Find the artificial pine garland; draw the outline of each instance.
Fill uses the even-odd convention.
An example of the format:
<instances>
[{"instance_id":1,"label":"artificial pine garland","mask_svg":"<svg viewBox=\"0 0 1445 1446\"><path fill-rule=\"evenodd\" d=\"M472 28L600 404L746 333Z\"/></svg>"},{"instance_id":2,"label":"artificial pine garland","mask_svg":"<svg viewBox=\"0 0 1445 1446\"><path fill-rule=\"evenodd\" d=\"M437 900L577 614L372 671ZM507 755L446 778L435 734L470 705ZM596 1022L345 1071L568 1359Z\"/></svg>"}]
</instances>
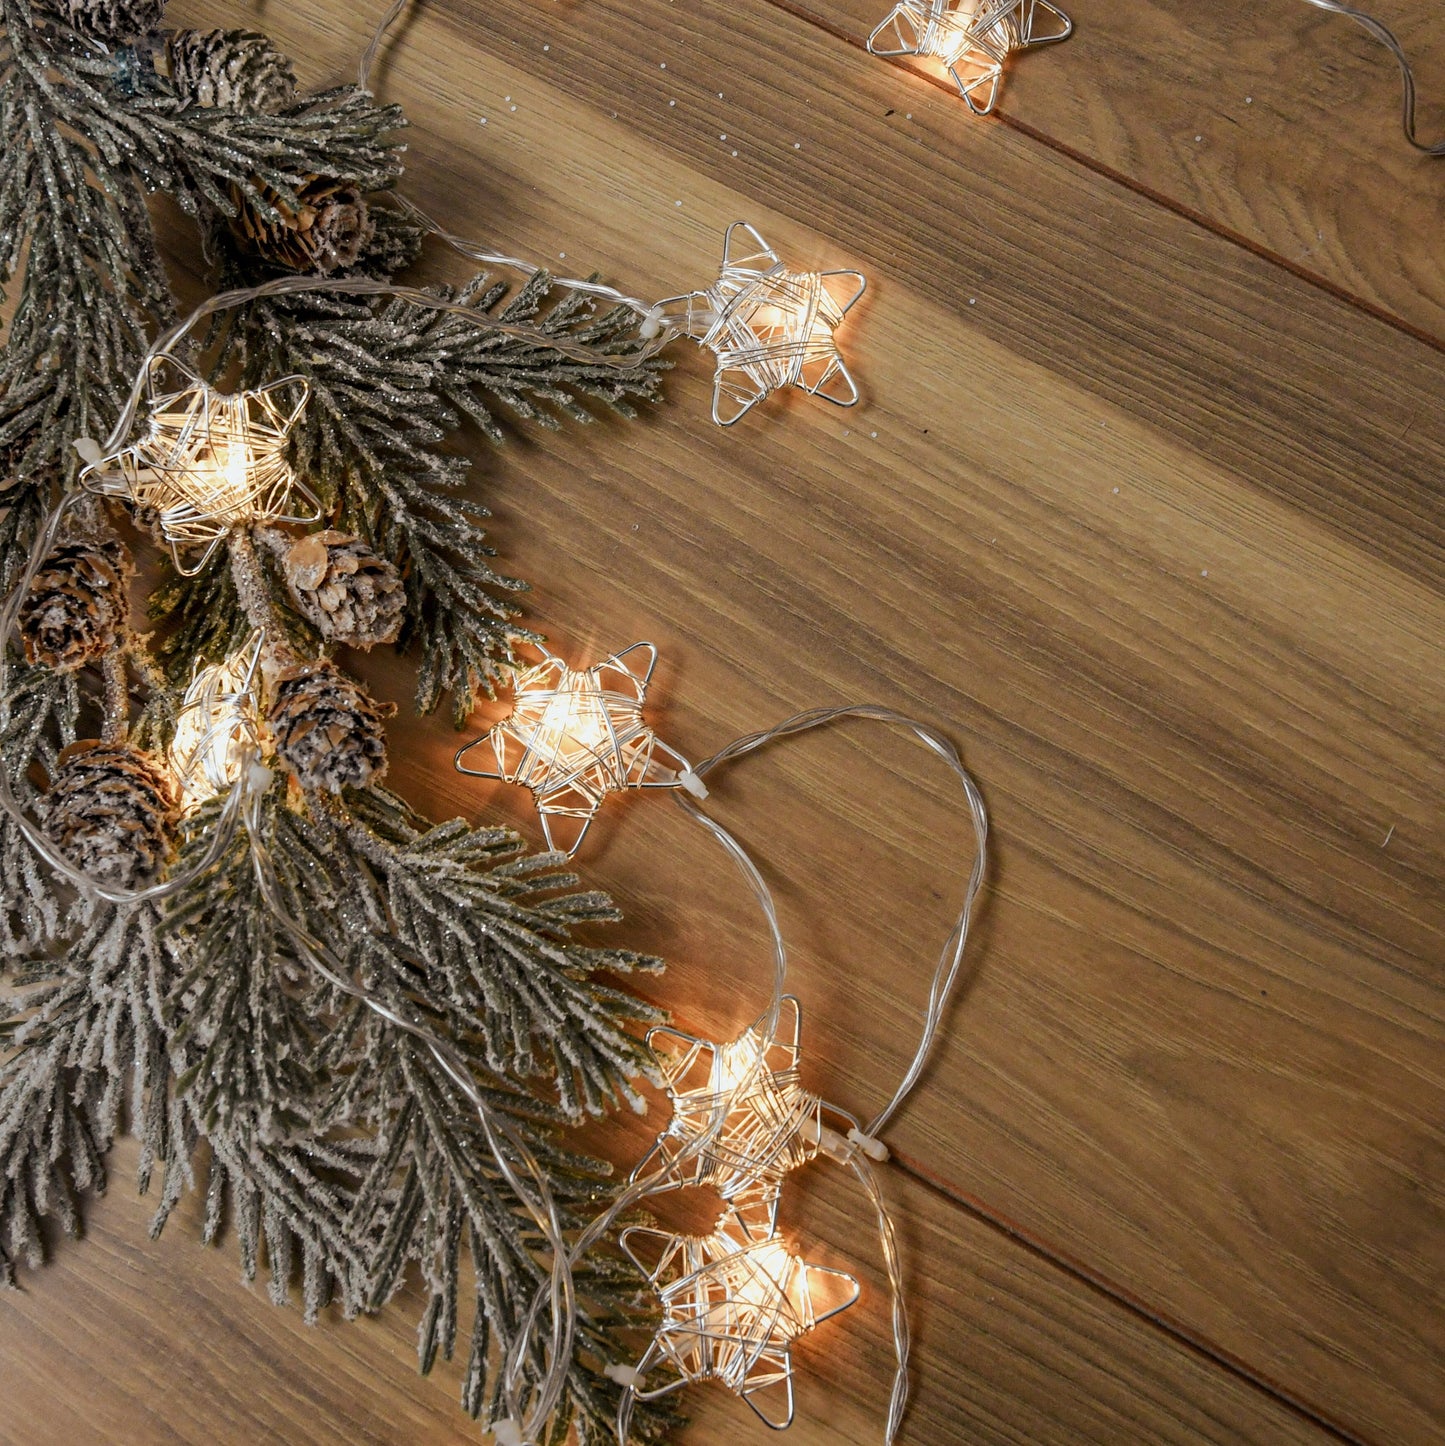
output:
<instances>
[{"instance_id":1,"label":"artificial pine garland","mask_svg":"<svg viewBox=\"0 0 1445 1446\"><path fill-rule=\"evenodd\" d=\"M547 1275L541 1233L506 1181L453 1080L415 1037L315 973L266 896L258 850L288 916L324 940L371 997L444 1039L544 1168L566 1230L595 1215L606 1167L567 1149L562 1124L637 1099L633 1082L650 1067L635 1031L658 1016L620 981L658 962L579 937L617 912L506 829L429 823L383 787L385 714L330 650L394 642L418 655L417 705L430 710L448 693L458 721L512 669L520 584L493 568L480 506L462 495L468 466L445 442L467 420L500 443L503 415L552 427L656 397L659 364L629 361L631 320L537 277L517 291L480 276L436 294L474 317L393 300L319 293L261 298L231 313L192 363L240 390L298 375L311 393L285 459L320 505L315 531L276 522L234 530L193 577L172 568L151 602L165 636L138 635L127 616L128 519L91 497L73 506L23 596L0 714L0 768L38 833L103 890L80 888L43 864L19 820L0 813L0 968L12 991L0 1072L0 1282L43 1260L43 1220L80 1230L85 1194L103 1188L110 1142L127 1126L141 1141L140 1189L158 1182L157 1232L187 1188L205 1189L207 1241L231 1218L248 1280L266 1263L278 1301L299 1283L308 1318L334 1300L348 1315L382 1306L415 1263L431 1292L419 1335L422 1369L458 1343L463 1283L474 1294L466 1409L499 1418L498 1342L513 1336ZM218 288L246 287L284 273L387 279L418 256L424 229L385 197L401 173L403 115L354 87L298 95L289 60L254 32L162 32L162 0L0 0L0 272L11 308L0 360L0 590L12 588L56 503L76 487L76 441L105 435L120 416L150 335L175 319L145 200L164 189L194 218ZM231 659L257 632L271 778L244 833L219 833L225 801L189 795L171 751L186 687L199 667ZM636 1276L600 1256L579 1271L579 1344L550 1439L608 1436L620 1392L604 1374L610 1330L640 1323ZM103 895L170 881L185 885L132 903ZM659 1439L667 1420L639 1422L641 1439Z\"/></svg>"}]
</instances>

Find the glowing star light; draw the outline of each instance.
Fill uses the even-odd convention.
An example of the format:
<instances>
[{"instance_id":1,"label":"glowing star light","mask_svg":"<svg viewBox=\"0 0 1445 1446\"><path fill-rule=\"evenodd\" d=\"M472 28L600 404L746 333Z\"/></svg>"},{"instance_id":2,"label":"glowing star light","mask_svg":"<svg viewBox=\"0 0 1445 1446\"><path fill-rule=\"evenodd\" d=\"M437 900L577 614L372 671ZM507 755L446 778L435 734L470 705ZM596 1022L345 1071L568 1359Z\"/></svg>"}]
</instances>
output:
<instances>
[{"instance_id":1,"label":"glowing star light","mask_svg":"<svg viewBox=\"0 0 1445 1446\"><path fill-rule=\"evenodd\" d=\"M642 716L642 705L658 652L653 643L639 642L585 670L575 670L542 647L543 660L517 678L512 713L487 733L458 750L455 763L461 773L523 785L533 792L548 847L575 854L606 794L626 789L682 786L705 793L686 759L657 738ZM581 822L568 847L558 841L553 822L559 818ZM488 767L468 767L463 761L476 748L492 761Z\"/></svg>"},{"instance_id":2,"label":"glowing star light","mask_svg":"<svg viewBox=\"0 0 1445 1446\"><path fill-rule=\"evenodd\" d=\"M822 1124L823 1102L803 1089L799 1070L801 1015L797 999L784 995L775 1035L769 1044L759 1021L731 1043L717 1044L665 1027L652 1028L646 1039L673 1107L671 1122L633 1174L635 1179L651 1166L668 1165L701 1139L707 1142L683 1159L673 1185L712 1187L748 1227L766 1221L765 1233L771 1234L784 1175L818 1155L821 1140L838 1137Z\"/></svg>"},{"instance_id":3,"label":"glowing star light","mask_svg":"<svg viewBox=\"0 0 1445 1446\"><path fill-rule=\"evenodd\" d=\"M81 475L95 491L126 498L137 510L152 513L182 575L194 576L231 531L256 523L315 521L320 514L316 499L296 477L285 457L289 433L303 411L310 391L303 377L286 377L262 389L230 394L219 392L170 359L158 359L149 372L149 413L145 432L132 446L89 465ZM163 364L174 366L189 383L177 392L158 393L156 379ZM303 498L311 509L303 515L288 514L287 505L293 491ZM180 553L205 548L198 562L184 564Z\"/></svg>"},{"instance_id":4,"label":"glowing star light","mask_svg":"<svg viewBox=\"0 0 1445 1446\"><path fill-rule=\"evenodd\" d=\"M916 56L936 58L954 80L971 111L983 116L995 106L1005 62L1014 51L1068 39L1073 28L1068 16L1045 0L901 0L869 37L868 51L883 57Z\"/></svg>"},{"instance_id":5,"label":"glowing star light","mask_svg":"<svg viewBox=\"0 0 1445 1446\"><path fill-rule=\"evenodd\" d=\"M636 1369L614 1377L628 1381L639 1400L653 1400L692 1382L716 1379L742 1398L771 1428L784 1429L794 1415L791 1346L796 1339L857 1301L859 1283L846 1273L812 1265L790 1253L776 1234L757 1240L726 1213L711 1235L697 1238L636 1226L622 1233L621 1245L658 1293L664 1319ZM660 1369L664 1374L660 1384L648 1387L644 1378ZM655 1262L645 1258L651 1249L657 1252ZM815 1300L815 1295L830 1295L832 1300Z\"/></svg>"},{"instance_id":6,"label":"glowing star light","mask_svg":"<svg viewBox=\"0 0 1445 1446\"><path fill-rule=\"evenodd\" d=\"M180 784L183 807L189 812L216 794L230 789L239 779L248 759L259 753L260 743L256 688L263 637L257 631L240 651L220 663L197 668L183 699L168 755L171 769Z\"/></svg>"},{"instance_id":7,"label":"glowing star light","mask_svg":"<svg viewBox=\"0 0 1445 1446\"><path fill-rule=\"evenodd\" d=\"M659 302L653 317L669 320L717 356L712 416L720 425L731 425L771 392L791 385L841 406L853 406L859 399L858 389L835 344L834 332L866 287L865 277L855 271L790 272L753 227L737 221L726 232L722 270L717 283L708 289Z\"/></svg>"}]
</instances>

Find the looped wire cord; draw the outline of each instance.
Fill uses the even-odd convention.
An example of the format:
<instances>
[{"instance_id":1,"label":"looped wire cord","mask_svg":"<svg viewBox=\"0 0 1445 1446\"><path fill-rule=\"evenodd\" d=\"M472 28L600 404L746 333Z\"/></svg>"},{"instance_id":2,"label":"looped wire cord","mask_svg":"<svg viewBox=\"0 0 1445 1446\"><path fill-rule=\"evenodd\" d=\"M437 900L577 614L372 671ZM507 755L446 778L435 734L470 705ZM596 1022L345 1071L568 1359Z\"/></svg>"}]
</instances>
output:
<instances>
[{"instance_id":1,"label":"looped wire cord","mask_svg":"<svg viewBox=\"0 0 1445 1446\"><path fill-rule=\"evenodd\" d=\"M1402 80L1402 127L1406 138L1411 146L1425 154L1434 157L1445 156L1445 141L1429 144L1418 139L1416 128L1416 85L1413 70L1401 44L1393 32L1381 22L1370 15L1338 0L1304 0L1304 2L1327 12L1352 19L1393 55L1400 69Z\"/></svg>"},{"instance_id":2,"label":"looped wire cord","mask_svg":"<svg viewBox=\"0 0 1445 1446\"><path fill-rule=\"evenodd\" d=\"M893 709L877 705L846 705L804 711L769 729L740 738L694 768L699 777L776 741L844 720L857 719L880 722L907 730L942 760L963 786L974 834L975 854L961 908L947 937L934 970L920 1040L912 1061L889 1101L859 1134L876 1139L921 1078L934 1048L947 1003L956 985L987 861L988 817L982 795L952 741L939 731ZM884 1439L891 1446L899 1429L907 1403L910 1342L902 1269L892 1219L871 1162L855 1142L847 1160L874 1208L882 1253L890 1283L896 1366ZM763 881L748 861L768 917L776 924L770 896ZM720 826L701 816L690 799L679 793L676 801L712 829ZM852 1115L831 1103L828 1108L850 1120Z\"/></svg>"},{"instance_id":3,"label":"looped wire cord","mask_svg":"<svg viewBox=\"0 0 1445 1446\"><path fill-rule=\"evenodd\" d=\"M982 884L986 865L988 828L986 807L975 782L963 764L955 745L942 732L892 709L878 705L845 705L804 711L767 730L742 737L695 767L694 772L700 777L725 764L779 740L845 719L865 719L905 728L947 765L963 786L975 837L975 856L961 909L945 942L932 978L921 1038L911 1064L890 1100L862 1133L874 1137L885 1127L918 1081L931 1055L946 1004L956 984L976 901ZM688 812L698 812L690 800L679 794L678 801ZM768 899L769 917L775 919ZM758 886L767 889L758 877Z\"/></svg>"}]
</instances>

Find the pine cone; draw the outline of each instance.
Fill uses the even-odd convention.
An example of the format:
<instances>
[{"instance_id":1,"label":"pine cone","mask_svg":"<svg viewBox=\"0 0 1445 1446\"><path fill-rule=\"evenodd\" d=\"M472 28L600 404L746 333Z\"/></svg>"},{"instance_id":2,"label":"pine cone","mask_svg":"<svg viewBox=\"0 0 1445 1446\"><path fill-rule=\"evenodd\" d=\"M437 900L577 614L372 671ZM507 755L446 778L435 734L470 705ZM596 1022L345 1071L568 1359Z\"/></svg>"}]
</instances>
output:
<instances>
[{"instance_id":1,"label":"pine cone","mask_svg":"<svg viewBox=\"0 0 1445 1446\"><path fill-rule=\"evenodd\" d=\"M133 42L157 30L162 21L166 0L47 0L47 8L79 34L108 44Z\"/></svg>"},{"instance_id":2,"label":"pine cone","mask_svg":"<svg viewBox=\"0 0 1445 1446\"><path fill-rule=\"evenodd\" d=\"M232 222L232 230L244 248L269 264L293 271L325 274L355 265L372 236L375 227L361 192L350 182L315 176L296 189L298 207L292 208L271 187L264 188L262 193L280 219L264 217L247 195L232 187L238 210Z\"/></svg>"},{"instance_id":3,"label":"pine cone","mask_svg":"<svg viewBox=\"0 0 1445 1446\"><path fill-rule=\"evenodd\" d=\"M406 599L399 572L391 562L378 556L360 539L338 531L328 530L304 536L289 545L281 559L286 582L300 612L328 639L366 649L378 643L392 643L400 630Z\"/></svg>"},{"instance_id":4,"label":"pine cone","mask_svg":"<svg viewBox=\"0 0 1445 1446\"><path fill-rule=\"evenodd\" d=\"M51 551L37 571L19 614L19 626L26 659L31 664L72 671L111 650L127 615L126 585L132 569L127 552L117 540L61 544Z\"/></svg>"},{"instance_id":5,"label":"pine cone","mask_svg":"<svg viewBox=\"0 0 1445 1446\"><path fill-rule=\"evenodd\" d=\"M296 94L296 81L290 60L264 35L246 30L216 30L207 31L185 30L172 32L167 40L167 55L172 84L182 104L250 112L275 112L289 104Z\"/></svg>"},{"instance_id":6,"label":"pine cone","mask_svg":"<svg viewBox=\"0 0 1445 1446\"><path fill-rule=\"evenodd\" d=\"M379 707L366 692L331 663L324 661L286 667L276 678L274 699L266 719L275 739L277 754L305 788L339 793L346 786L362 787L383 775L387 765L383 719L395 709Z\"/></svg>"},{"instance_id":7,"label":"pine cone","mask_svg":"<svg viewBox=\"0 0 1445 1446\"><path fill-rule=\"evenodd\" d=\"M56 773L41 803L44 831L70 861L96 882L127 889L145 886L159 875L171 850L171 829L178 815L178 801L171 775L157 759L128 745L90 740L72 744L61 753Z\"/></svg>"}]
</instances>

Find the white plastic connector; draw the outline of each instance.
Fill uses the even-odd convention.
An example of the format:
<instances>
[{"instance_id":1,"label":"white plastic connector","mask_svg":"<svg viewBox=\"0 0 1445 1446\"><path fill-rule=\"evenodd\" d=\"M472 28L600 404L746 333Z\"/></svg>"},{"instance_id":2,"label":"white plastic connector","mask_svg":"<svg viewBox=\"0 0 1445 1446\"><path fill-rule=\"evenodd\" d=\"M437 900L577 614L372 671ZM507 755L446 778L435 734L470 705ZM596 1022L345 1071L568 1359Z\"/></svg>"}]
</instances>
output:
<instances>
[{"instance_id":1,"label":"white plastic connector","mask_svg":"<svg viewBox=\"0 0 1445 1446\"><path fill-rule=\"evenodd\" d=\"M273 780L273 773L266 765L253 760L246 775L245 786L248 793L262 795L269 789Z\"/></svg>"},{"instance_id":2,"label":"white plastic connector","mask_svg":"<svg viewBox=\"0 0 1445 1446\"><path fill-rule=\"evenodd\" d=\"M492 1424L491 1430L496 1446L524 1446L522 1431L520 1424L514 1418L506 1418Z\"/></svg>"},{"instance_id":3,"label":"white plastic connector","mask_svg":"<svg viewBox=\"0 0 1445 1446\"><path fill-rule=\"evenodd\" d=\"M641 1380L641 1375L635 1368L615 1363L605 1365L603 1373L607 1378L624 1387L635 1388Z\"/></svg>"},{"instance_id":4,"label":"white plastic connector","mask_svg":"<svg viewBox=\"0 0 1445 1446\"><path fill-rule=\"evenodd\" d=\"M799 1136L810 1144L816 1145L820 1152L839 1164L847 1164L852 1153L852 1148L843 1135L827 1126L820 1124L811 1117L804 1120L799 1128Z\"/></svg>"},{"instance_id":5,"label":"white plastic connector","mask_svg":"<svg viewBox=\"0 0 1445 1446\"><path fill-rule=\"evenodd\" d=\"M681 787L696 799L704 800L709 796L707 788L700 777L689 768L681 772L678 776L678 781Z\"/></svg>"},{"instance_id":6,"label":"white plastic connector","mask_svg":"<svg viewBox=\"0 0 1445 1446\"><path fill-rule=\"evenodd\" d=\"M651 340L658 336L662 329L662 311L655 307L643 318L639 326L639 335L646 340Z\"/></svg>"},{"instance_id":7,"label":"white plastic connector","mask_svg":"<svg viewBox=\"0 0 1445 1446\"><path fill-rule=\"evenodd\" d=\"M866 1135L854 1127L849 1130L847 1137L849 1143L860 1150L872 1160L879 1163L886 1163L890 1158L890 1153L885 1144L876 1138Z\"/></svg>"},{"instance_id":8,"label":"white plastic connector","mask_svg":"<svg viewBox=\"0 0 1445 1446\"><path fill-rule=\"evenodd\" d=\"M80 437L73 440L73 447L83 460L89 465L95 465L101 462L104 456L100 445L95 439L88 437Z\"/></svg>"},{"instance_id":9,"label":"white plastic connector","mask_svg":"<svg viewBox=\"0 0 1445 1446\"><path fill-rule=\"evenodd\" d=\"M860 1151L877 1163L886 1163L890 1157L887 1147L880 1141L863 1133L856 1128L850 1128L846 1136L808 1117L799 1125L799 1136L807 1142L816 1145L821 1153L840 1164L848 1164L855 1151Z\"/></svg>"}]
</instances>

